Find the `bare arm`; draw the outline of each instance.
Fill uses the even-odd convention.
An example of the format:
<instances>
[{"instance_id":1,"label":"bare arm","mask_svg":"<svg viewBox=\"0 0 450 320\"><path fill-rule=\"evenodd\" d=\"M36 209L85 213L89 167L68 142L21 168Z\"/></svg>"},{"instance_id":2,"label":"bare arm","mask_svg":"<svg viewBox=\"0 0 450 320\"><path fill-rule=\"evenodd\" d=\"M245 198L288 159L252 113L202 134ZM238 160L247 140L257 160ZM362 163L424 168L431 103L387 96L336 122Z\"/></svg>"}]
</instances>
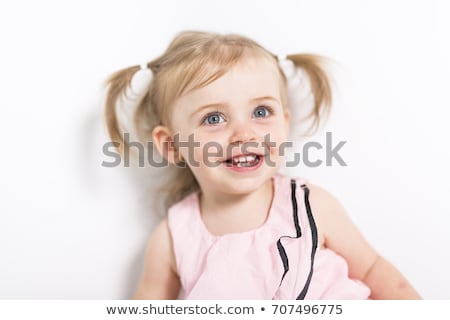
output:
<instances>
[{"instance_id":1,"label":"bare arm","mask_svg":"<svg viewBox=\"0 0 450 320\"><path fill-rule=\"evenodd\" d=\"M346 259L349 267L349 277L361 280L371 289L371 299L421 299L420 296L401 273L390 263L379 255L369 244L351 221L342 206L331 194L317 186L311 186L310 199L311 205L317 225L319 231L325 239L325 246L331 249Z\"/></svg>"},{"instance_id":2,"label":"bare arm","mask_svg":"<svg viewBox=\"0 0 450 320\"><path fill-rule=\"evenodd\" d=\"M363 280L372 290L371 297L373 299L396 299L400 300L405 299L421 299L421 297L408 281L392 264L382 257L379 256L373 263L371 267L367 272Z\"/></svg>"},{"instance_id":3,"label":"bare arm","mask_svg":"<svg viewBox=\"0 0 450 320\"><path fill-rule=\"evenodd\" d=\"M178 295L180 287L179 279L176 272L175 261L172 246L172 242L166 218L156 227L149 240L145 260L143 275L141 279L136 292L133 298L142 300L147 299L176 299Z\"/></svg>"}]
</instances>

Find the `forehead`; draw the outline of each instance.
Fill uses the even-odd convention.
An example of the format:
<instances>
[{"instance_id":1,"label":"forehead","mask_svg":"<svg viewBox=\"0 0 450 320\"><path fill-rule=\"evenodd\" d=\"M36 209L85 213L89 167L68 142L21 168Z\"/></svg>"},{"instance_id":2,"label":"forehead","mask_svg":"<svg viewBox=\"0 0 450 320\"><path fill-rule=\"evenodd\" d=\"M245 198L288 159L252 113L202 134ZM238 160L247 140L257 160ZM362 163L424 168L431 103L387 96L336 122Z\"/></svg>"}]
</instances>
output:
<instances>
[{"instance_id":1,"label":"forehead","mask_svg":"<svg viewBox=\"0 0 450 320\"><path fill-rule=\"evenodd\" d=\"M281 77L275 62L265 58L246 58L240 61L221 77L203 87L191 90L180 97L175 103L175 107L182 108L188 112L192 111L204 104L219 103L225 102L232 104L246 98L251 99L266 96L272 96L281 101L281 94L280 89L281 81Z\"/></svg>"}]
</instances>

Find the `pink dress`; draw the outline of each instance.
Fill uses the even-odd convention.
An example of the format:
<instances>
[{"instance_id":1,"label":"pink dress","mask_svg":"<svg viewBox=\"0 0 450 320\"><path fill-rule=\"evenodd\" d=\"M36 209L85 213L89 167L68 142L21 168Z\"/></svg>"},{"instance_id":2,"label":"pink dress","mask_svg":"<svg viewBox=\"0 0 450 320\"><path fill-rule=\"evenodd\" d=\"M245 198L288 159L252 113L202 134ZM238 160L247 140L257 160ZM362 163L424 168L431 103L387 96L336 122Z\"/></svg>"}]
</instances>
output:
<instances>
[{"instance_id":1,"label":"pink dress","mask_svg":"<svg viewBox=\"0 0 450 320\"><path fill-rule=\"evenodd\" d=\"M348 267L346 261L330 249L317 249L318 236L308 199L309 190L303 179L294 179L278 174L274 176L274 196L268 217L263 225L256 229L240 233L232 233L220 236L212 235L207 229L202 220L199 208L198 193L193 193L171 207L168 212L169 227L173 242L176 264L182 287L181 298L186 299L360 299L368 299L371 290L361 282L348 278Z\"/></svg>"}]
</instances>

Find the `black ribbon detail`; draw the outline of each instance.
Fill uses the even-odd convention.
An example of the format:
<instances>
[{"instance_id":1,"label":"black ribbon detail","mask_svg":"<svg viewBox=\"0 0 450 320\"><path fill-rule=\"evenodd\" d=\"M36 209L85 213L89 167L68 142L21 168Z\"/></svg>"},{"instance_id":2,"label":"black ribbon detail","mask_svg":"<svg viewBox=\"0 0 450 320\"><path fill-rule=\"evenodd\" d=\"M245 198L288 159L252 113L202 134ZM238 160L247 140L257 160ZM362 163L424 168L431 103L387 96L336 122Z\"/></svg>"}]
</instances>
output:
<instances>
[{"instance_id":1,"label":"black ribbon detail","mask_svg":"<svg viewBox=\"0 0 450 320\"><path fill-rule=\"evenodd\" d=\"M289 270L289 260L287 256L286 252L280 240L284 238L296 239L301 237L302 233L298 217L298 208L296 196L296 183L293 178L291 181L291 196L293 212L293 220L296 231L296 236L283 236L278 239L277 244L278 251L281 258L283 264L284 272L280 282L280 286L283 281L285 276ZM312 278L314 261L314 257L317 249L318 239L317 230L311 210L309 199L309 189L305 184L301 185L301 186L304 191L305 198L304 198L309 222L311 229L312 237L312 241L311 262L310 271L306 282L304 287L298 296L296 300L303 300L306 295L308 289Z\"/></svg>"}]
</instances>

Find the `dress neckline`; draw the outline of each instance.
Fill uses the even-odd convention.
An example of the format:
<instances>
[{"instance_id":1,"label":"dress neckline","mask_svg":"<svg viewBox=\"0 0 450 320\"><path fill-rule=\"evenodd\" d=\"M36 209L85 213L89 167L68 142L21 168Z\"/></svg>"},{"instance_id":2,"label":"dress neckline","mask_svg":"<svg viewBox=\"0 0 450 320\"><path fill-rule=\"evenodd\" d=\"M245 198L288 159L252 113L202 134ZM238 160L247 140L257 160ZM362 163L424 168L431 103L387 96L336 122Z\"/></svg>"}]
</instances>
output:
<instances>
[{"instance_id":1,"label":"dress neckline","mask_svg":"<svg viewBox=\"0 0 450 320\"><path fill-rule=\"evenodd\" d=\"M231 236L250 235L255 233L265 228L270 225L272 220L273 220L275 203L276 203L279 192L278 193L279 185L279 178L277 173L271 178L273 186L273 192L272 201L271 201L268 214L264 222L261 226L246 231L238 232L234 232L228 233L221 235L216 235L210 232L203 220L201 215L199 197L199 192L195 192L194 202L194 206L195 216L200 227L209 239L218 239Z\"/></svg>"}]
</instances>

